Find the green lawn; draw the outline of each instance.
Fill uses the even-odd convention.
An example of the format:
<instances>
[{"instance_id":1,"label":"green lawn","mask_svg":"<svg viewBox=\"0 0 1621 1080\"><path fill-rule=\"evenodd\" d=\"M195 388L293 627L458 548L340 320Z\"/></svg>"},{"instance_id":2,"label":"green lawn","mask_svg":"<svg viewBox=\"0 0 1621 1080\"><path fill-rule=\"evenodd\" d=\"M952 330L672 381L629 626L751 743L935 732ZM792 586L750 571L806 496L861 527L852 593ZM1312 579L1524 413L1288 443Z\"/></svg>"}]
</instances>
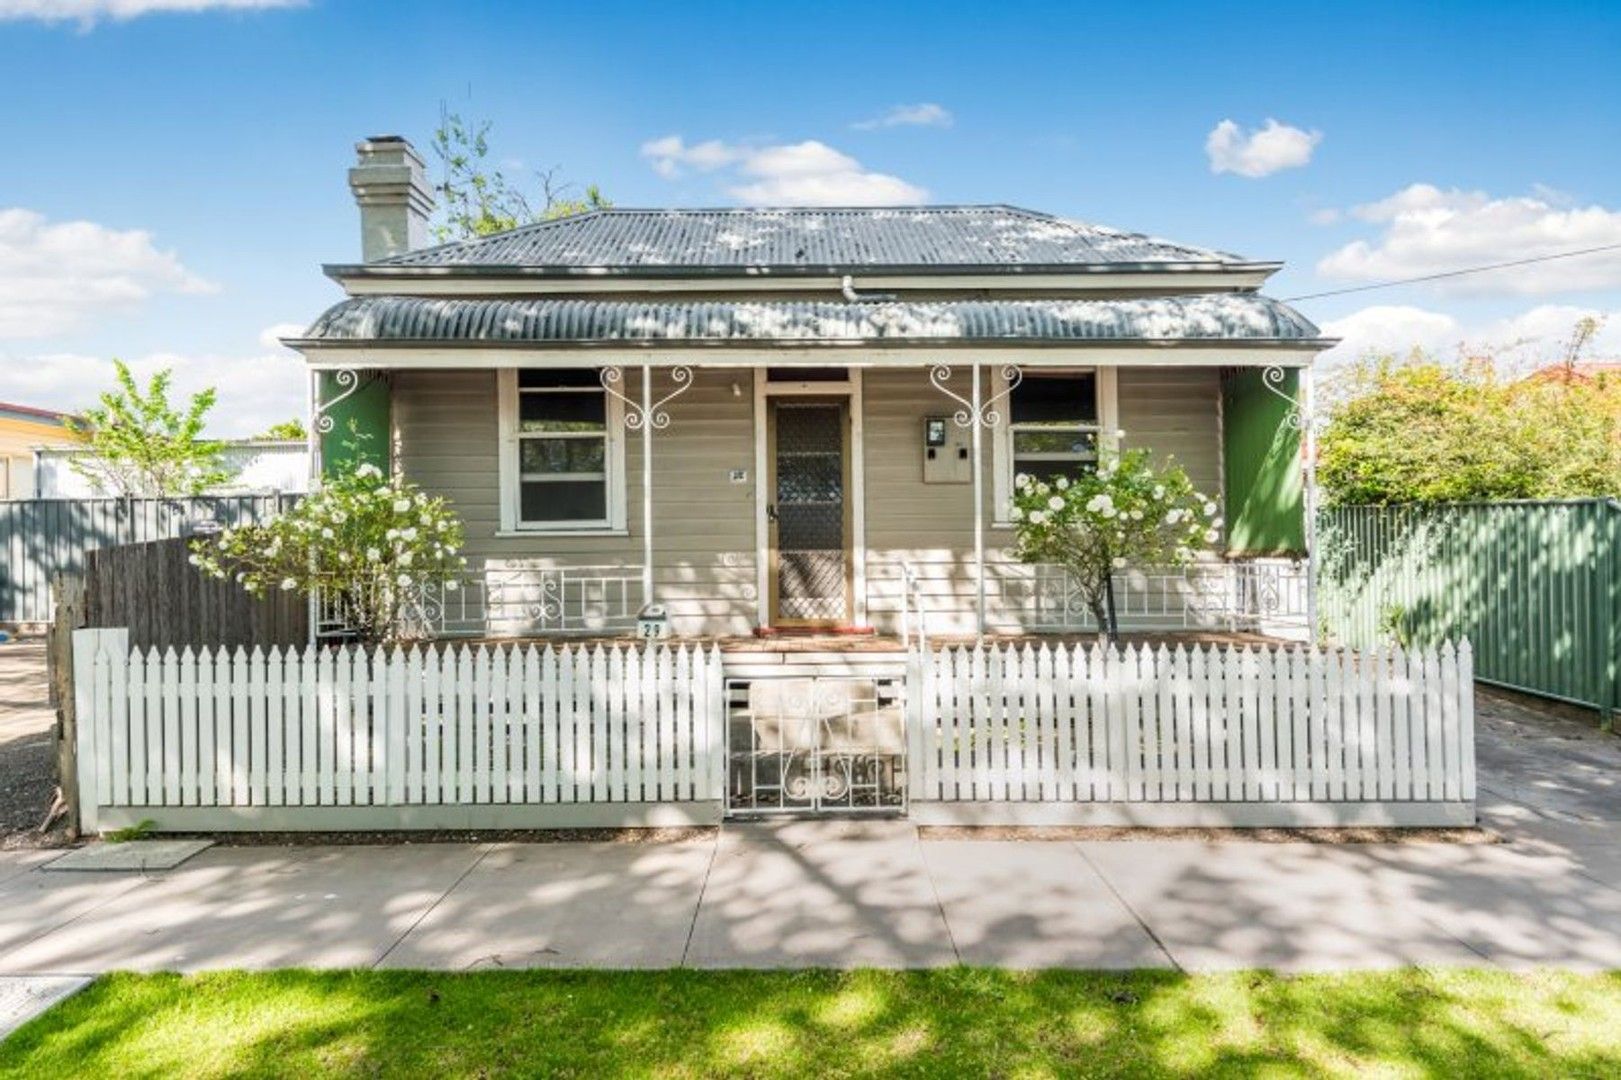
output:
<instances>
[{"instance_id":1,"label":"green lawn","mask_svg":"<svg viewBox=\"0 0 1621 1080\"><path fill-rule=\"evenodd\" d=\"M1290 978L1258 973L1190 977L1167 973L1008 972L955 969L909 973L493 972L462 974L368 972L110 976L0 1043L0 1076L278 1076L816 1076L878 1073L951 1076L1317 1075L1480 1076L1616 1075L1621 1069L1621 975L1400 972Z\"/></svg>"}]
</instances>

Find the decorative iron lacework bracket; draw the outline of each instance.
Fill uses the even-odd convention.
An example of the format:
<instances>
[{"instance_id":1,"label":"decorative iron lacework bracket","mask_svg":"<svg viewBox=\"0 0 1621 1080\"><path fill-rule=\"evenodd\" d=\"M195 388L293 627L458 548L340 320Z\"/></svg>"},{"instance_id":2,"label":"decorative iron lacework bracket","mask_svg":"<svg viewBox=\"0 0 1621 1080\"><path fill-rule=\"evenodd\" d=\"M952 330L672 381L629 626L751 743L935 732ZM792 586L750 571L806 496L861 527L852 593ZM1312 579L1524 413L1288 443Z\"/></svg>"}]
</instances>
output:
<instances>
[{"instance_id":1,"label":"decorative iron lacework bracket","mask_svg":"<svg viewBox=\"0 0 1621 1080\"><path fill-rule=\"evenodd\" d=\"M689 390L693 384L692 369L685 364L670 368L671 378L675 385L675 390L655 402L645 399L641 402L635 401L618 388L624 379L623 369L619 367L605 367L600 370L599 380L605 391L624 404L626 411L624 422L626 428L633 431L642 430L645 426L653 430L664 430L670 425L671 419L665 406Z\"/></svg>"},{"instance_id":2,"label":"decorative iron lacework bracket","mask_svg":"<svg viewBox=\"0 0 1621 1080\"><path fill-rule=\"evenodd\" d=\"M1285 417L1285 421L1292 430L1305 432L1309 427L1321 426L1321 418L1307 415L1305 409L1298 400L1280 388L1287 377L1286 369L1274 365L1263 368L1262 375L1263 385L1267 390L1287 403L1291 407Z\"/></svg>"},{"instance_id":3,"label":"decorative iron lacework bracket","mask_svg":"<svg viewBox=\"0 0 1621 1080\"><path fill-rule=\"evenodd\" d=\"M332 373L334 381L341 390L337 395L324 402L319 399L319 378L316 383L317 389L313 408L314 418L312 426L317 434L330 434L335 426L335 420L330 411L335 406L351 396L359 389L361 382L359 369L345 367L337 369Z\"/></svg>"},{"instance_id":4,"label":"decorative iron lacework bracket","mask_svg":"<svg viewBox=\"0 0 1621 1080\"><path fill-rule=\"evenodd\" d=\"M1009 364L1001 367L1001 373L1006 385L1002 390L978 402L977 406L971 397L964 397L946 385L953 376L954 372L950 365L937 363L931 366L929 373L930 383L939 391L957 403L959 407L953 415L954 422L960 427L981 427L989 429L998 427L1001 423L1000 403L1009 397L1023 379L1022 371L1017 365ZM976 372L979 365L973 365Z\"/></svg>"}]
</instances>

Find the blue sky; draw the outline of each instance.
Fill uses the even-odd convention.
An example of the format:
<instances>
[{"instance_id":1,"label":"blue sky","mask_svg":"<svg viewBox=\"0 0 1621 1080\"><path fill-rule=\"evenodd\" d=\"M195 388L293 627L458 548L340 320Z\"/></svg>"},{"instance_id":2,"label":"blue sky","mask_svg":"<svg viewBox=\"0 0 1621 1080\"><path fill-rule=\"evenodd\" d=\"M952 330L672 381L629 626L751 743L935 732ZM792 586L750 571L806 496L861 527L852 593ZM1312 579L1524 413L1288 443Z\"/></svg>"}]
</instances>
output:
<instances>
[{"instance_id":1,"label":"blue sky","mask_svg":"<svg viewBox=\"0 0 1621 1080\"><path fill-rule=\"evenodd\" d=\"M1116 4L532 4L242 0L0 0L0 88L11 105L0 122L0 399L64 408L86 402L112 355L177 369L182 385L221 384L220 430L241 435L299 409L299 365L266 339L269 328L307 322L338 297L318 265L358 256L358 227L344 179L357 136L397 131L426 146L442 105L491 120L496 152L515 176L554 165L571 181L596 182L621 206L728 205L753 197L1006 202L1288 263L1267 291L1280 297L1621 240L1621 4L1387 4L1323 11L1324 5ZM1439 285L1413 286L1303 302L1300 307L1350 344L1510 345L1517 363L1553 355L1579 312L1615 313L1597 348L1621 357L1621 251ZM1256 144L1248 138L1272 119L1280 126Z\"/></svg>"}]
</instances>

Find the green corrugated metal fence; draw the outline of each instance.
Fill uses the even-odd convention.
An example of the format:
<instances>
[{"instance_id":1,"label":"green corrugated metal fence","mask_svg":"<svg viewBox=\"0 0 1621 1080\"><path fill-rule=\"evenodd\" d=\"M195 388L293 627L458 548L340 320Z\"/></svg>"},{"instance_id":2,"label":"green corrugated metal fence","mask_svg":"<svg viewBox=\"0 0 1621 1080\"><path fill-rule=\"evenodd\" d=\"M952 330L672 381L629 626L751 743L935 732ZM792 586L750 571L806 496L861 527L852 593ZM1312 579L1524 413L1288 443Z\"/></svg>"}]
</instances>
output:
<instances>
[{"instance_id":1,"label":"green corrugated metal fence","mask_svg":"<svg viewBox=\"0 0 1621 1080\"><path fill-rule=\"evenodd\" d=\"M0 501L0 622L48 622L52 617L51 581L57 573L82 573L85 552L106 547L183 536L199 521L212 520L226 526L273 517L294 505L299 496L249 495L174 499L95 498Z\"/></svg>"},{"instance_id":2,"label":"green corrugated metal fence","mask_svg":"<svg viewBox=\"0 0 1621 1080\"><path fill-rule=\"evenodd\" d=\"M1357 648L1394 639L1419 646L1466 636L1473 645L1477 675L1483 680L1609 710L1621 706L1617 684L1618 634L1621 618L1617 587L1621 574L1621 505L1611 499L1413 506L1332 507L1319 515L1317 543L1318 599L1321 623L1331 636Z\"/></svg>"}]
</instances>

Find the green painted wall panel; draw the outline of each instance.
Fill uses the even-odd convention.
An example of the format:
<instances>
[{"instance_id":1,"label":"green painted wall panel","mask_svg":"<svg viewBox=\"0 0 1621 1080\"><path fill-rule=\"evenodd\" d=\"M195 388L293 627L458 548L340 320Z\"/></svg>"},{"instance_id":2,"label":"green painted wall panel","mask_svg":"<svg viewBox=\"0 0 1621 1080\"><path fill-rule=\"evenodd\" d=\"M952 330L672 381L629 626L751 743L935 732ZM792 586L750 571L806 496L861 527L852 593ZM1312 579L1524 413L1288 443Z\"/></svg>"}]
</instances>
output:
<instances>
[{"instance_id":1,"label":"green painted wall panel","mask_svg":"<svg viewBox=\"0 0 1621 1080\"><path fill-rule=\"evenodd\" d=\"M1300 452L1301 433L1287 422L1292 407L1279 393L1298 399L1299 371L1286 368L1276 393L1265 385L1263 369L1247 368L1227 372L1222 379L1224 475L1229 554L1242 555L1304 555L1304 494Z\"/></svg>"},{"instance_id":2,"label":"green painted wall panel","mask_svg":"<svg viewBox=\"0 0 1621 1080\"><path fill-rule=\"evenodd\" d=\"M355 391L331 406L327 413L334 421L331 431L322 436L321 454L323 476L347 471L367 461L388 472L390 461L391 427L391 402L390 385L386 376L362 373ZM320 401L336 400L343 392L335 373L323 372L319 377Z\"/></svg>"},{"instance_id":3,"label":"green painted wall panel","mask_svg":"<svg viewBox=\"0 0 1621 1080\"><path fill-rule=\"evenodd\" d=\"M1621 564L1621 505L1607 500L1410 506L1333 507L1319 515L1316 565L1320 618L1331 636L1358 649L1398 641L1410 646L1467 638L1473 646L1478 677L1502 685L1607 709L1621 706L1617 683L1621 596L1617 571Z\"/></svg>"}]
</instances>

